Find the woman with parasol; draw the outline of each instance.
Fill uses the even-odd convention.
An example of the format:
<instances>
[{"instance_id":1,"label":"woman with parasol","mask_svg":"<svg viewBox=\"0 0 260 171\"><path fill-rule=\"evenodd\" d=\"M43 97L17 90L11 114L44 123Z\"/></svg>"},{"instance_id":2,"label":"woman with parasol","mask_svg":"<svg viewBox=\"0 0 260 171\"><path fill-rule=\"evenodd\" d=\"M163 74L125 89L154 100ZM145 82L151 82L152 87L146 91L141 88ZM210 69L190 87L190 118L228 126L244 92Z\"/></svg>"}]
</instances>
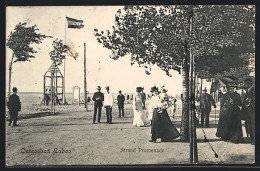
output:
<instances>
[{"instance_id":1,"label":"woman with parasol","mask_svg":"<svg viewBox=\"0 0 260 171\"><path fill-rule=\"evenodd\" d=\"M223 96L220 102L220 109L219 120L217 128L216 136L221 138L222 140L226 141L230 141L235 143L239 143L243 135L242 131L241 114L240 108L242 105L241 98L240 96L235 90L236 85L232 84L233 83L229 83L224 87L223 88Z\"/></svg>"}]
</instances>

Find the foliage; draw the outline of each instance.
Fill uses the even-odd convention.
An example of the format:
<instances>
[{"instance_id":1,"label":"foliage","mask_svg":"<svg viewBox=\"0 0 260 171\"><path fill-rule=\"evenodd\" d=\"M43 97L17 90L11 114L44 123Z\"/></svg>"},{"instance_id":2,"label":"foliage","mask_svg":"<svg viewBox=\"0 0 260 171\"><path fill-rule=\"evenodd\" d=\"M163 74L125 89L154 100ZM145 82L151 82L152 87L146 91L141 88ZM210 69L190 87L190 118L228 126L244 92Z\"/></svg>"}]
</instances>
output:
<instances>
[{"instance_id":1,"label":"foliage","mask_svg":"<svg viewBox=\"0 0 260 171\"><path fill-rule=\"evenodd\" d=\"M58 39L55 39L52 44L53 48L54 48L49 54L52 61L58 66L62 64L63 60L64 58L65 60L65 54L67 51L67 46L63 44L63 41Z\"/></svg>"},{"instance_id":2,"label":"foliage","mask_svg":"<svg viewBox=\"0 0 260 171\"><path fill-rule=\"evenodd\" d=\"M240 67L242 61L240 54L245 52L249 52L249 48L254 40L248 24L254 23L253 11L246 6L224 5L226 6L214 5L198 5L194 6L184 5L177 5L175 6L125 6L123 10L119 9L115 17L115 24L112 28L112 33L108 30L99 32L96 28L94 31L99 43L112 51L111 58L115 60L128 54L131 54L131 64L137 63L145 68L148 75L152 65L157 65L169 75L169 71L173 69L180 72L183 57L190 51L195 56L196 70L199 76L208 72L206 76L230 70L232 68ZM192 32L189 32L189 16L193 15Z\"/></svg>"},{"instance_id":3,"label":"foliage","mask_svg":"<svg viewBox=\"0 0 260 171\"><path fill-rule=\"evenodd\" d=\"M35 32L39 30L36 25L29 27L25 26L28 24L25 22L23 23L19 23L15 26L14 31L12 31L8 37L7 42L7 47L8 47L12 50L14 55L14 59L13 63L20 61L30 61L30 58L34 58L36 56L32 55L34 54L38 51L35 51L30 45L33 43L40 44L44 38L50 37L52 36L48 36Z\"/></svg>"},{"instance_id":4,"label":"foliage","mask_svg":"<svg viewBox=\"0 0 260 171\"><path fill-rule=\"evenodd\" d=\"M199 58L195 58L197 72L201 78L213 78L218 76L216 75L230 75L235 74L234 71L241 72L240 77L242 73L248 76L250 69L248 66L251 59L254 55L255 33L254 24L255 26L255 10L254 6L238 6L235 5L231 6L224 6L226 9L222 12L226 15L223 16L223 23L224 27L222 32L231 38L227 39L230 44L222 44L220 41L220 47L218 51L219 53L213 56L209 55L204 55Z\"/></svg>"}]
</instances>

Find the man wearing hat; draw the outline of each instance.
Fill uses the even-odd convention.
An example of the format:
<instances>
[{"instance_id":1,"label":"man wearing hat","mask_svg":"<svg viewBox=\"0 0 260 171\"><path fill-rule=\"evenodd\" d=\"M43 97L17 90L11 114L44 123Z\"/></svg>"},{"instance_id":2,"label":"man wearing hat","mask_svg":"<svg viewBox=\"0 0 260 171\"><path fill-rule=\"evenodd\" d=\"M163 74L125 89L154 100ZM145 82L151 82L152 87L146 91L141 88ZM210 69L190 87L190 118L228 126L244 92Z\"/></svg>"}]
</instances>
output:
<instances>
[{"instance_id":1,"label":"man wearing hat","mask_svg":"<svg viewBox=\"0 0 260 171\"><path fill-rule=\"evenodd\" d=\"M98 123L100 123L101 114L101 110L103 105L104 98L104 94L101 92L101 88L99 85L97 88L98 91L94 93L92 100L94 101L94 113L93 120L93 124L95 124L97 111L98 111Z\"/></svg>"},{"instance_id":2,"label":"man wearing hat","mask_svg":"<svg viewBox=\"0 0 260 171\"><path fill-rule=\"evenodd\" d=\"M8 126L11 126L12 122L14 127L18 126L17 123L18 116L18 112L21 111L21 104L19 96L17 94L17 90L19 90L15 87L13 87L13 93L9 98L9 99L8 103L7 103L10 115L9 123Z\"/></svg>"},{"instance_id":3,"label":"man wearing hat","mask_svg":"<svg viewBox=\"0 0 260 171\"><path fill-rule=\"evenodd\" d=\"M250 136L251 144L255 145L255 86L253 83L252 78L248 77L250 78L248 78L244 80L244 84L246 89L246 93L243 101L243 105L242 110L244 114L245 112L245 125L247 129L246 128L247 134L251 135Z\"/></svg>"},{"instance_id":4,"label":"man wearing hat","mask_svg":"<svg viewBox=\"0 0 260 171\"><path fill-rule=\"evenodd\" d=\"M204 119L205 121L205 126L208 127L209 127L209 115L211 111L211 105L215 107L213 108L216 108L216 106L215 102L213 98L210 94L207 93L207 91L206 87L205 87L202 92L201 96L199 100L200 100L200 104L201 118L201 125L203 128L204 124Z\"/></svg>"},{"instance_id":5,"label":"man wearing hat","mask_svg":"<svg viewBox=\"0 0 260 171\"><path fill-rule=\"evenodd\" d=\"M104 95L104 106L106 110L107 122L107 123L111 124L112 122L112 108L114 99L112 93L110 93L110 87L108 86L106 86L106 91L107 91Z\"/></svg>"},{"instance_id":6,"label":"man wearing hat","mask_svg":"<svg viewBox=\"0 0 260 171\"><path fill-rule=\"evenodd\" d=\"M125 96L123 95L121 90L119 90L119 95L117 97L118 105L119 113L119 117L121 117L121 113L122 113L122 117L124 117L124 106Z\"/></svg>"}]
</instances>

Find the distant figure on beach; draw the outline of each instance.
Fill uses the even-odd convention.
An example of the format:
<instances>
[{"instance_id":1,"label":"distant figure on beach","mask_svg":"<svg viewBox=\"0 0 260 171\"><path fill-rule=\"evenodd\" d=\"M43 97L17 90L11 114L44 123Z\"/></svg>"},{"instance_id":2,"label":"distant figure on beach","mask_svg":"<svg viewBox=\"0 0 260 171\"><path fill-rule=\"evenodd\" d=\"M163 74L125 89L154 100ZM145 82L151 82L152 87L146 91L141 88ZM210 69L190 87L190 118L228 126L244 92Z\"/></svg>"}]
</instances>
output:
<instances>
[{"instance_id":1,"label":"distant figure on beach","mask_svg":"<svg viewBox=\"0 0 260 171\"><path fill-rule=\"evenodd\" d=\"M114 98L112 94L111 92L110 94L110 87L108 86L106 86L106 91L107 91L104 95L104 106L106 110L107 122L105 122L111 124L112 122L112 108L114 100Z\"/></svg>"},{"instance_id":2,"label":"distant figure on beach","mask_svg":"<svg viewBox=\"0 0 260 171\"><path fill-rule=\"evenodd\" d=\"M150 123L147 117L144 112L143 96L141 92L142 91L142 87L137 87L136 90L137 94L134 96L133 103L134 117L133 121L133 125L139 127L144 126L148 126Z\"/></svg>"},{"instance_id":3,"label":"distant figure on beach","mask_svg":"<svg viewBox=\"0 0 260 171\"><path fill-rule=\"evenodd\" d=\"M101 87L99 86L97 86L97 92L95 92L92 99L94 102L94 113L93 120L93 124L95 124L96 119L96 115L98 111L98 123L100 123L101 114L101 110L103 105L104 98L104 94L101 91Z\"/></svg>"},{"instance_id":4,"label":"distant figure on beach","mask_svg":"<svg viewBox=\"0 0 260 171\"><path fill-rule=\"evenodd\" d=\"M9 111L10 117L8 126L11 126L12 122L14 127L18 126L17 124L18 116L18 112L21 111L21 104L19 96L17 94L18 89L15 87L13 87L12 92L13 90L13 94L9 97L9 101L7 103Z\"/></svg>"},{"instance_id":5,"label":"distant figure on beach","mask_svg":"<svg viewBox=\"0 0 260 171\"><path fill-rule=\"evenodd\" d=\"M177 99L175 97L173 104L173 117L174 119L175 115L177 107Z\"/></svg>"},{"instance_id":6,"label":"distant figure on beach","mask_svg":"<svg viewBox=\"0 0 260 171\"><path fill-rule=\"evenodd\" d=\"M122 117L124 117L124 106L125 96L123 95L121 90L119 90L119 95L117 97L118 105L119 113L119 117L121 117L121 113L122 113Z\"/></svg>"},{"instance_id":7,"label":"distant figure on beach","mask_svg":"<svg viewBox=\"0 0 260 171\"><path fill-rule=\"evenodd\" d=\"M50 94L49 89L46 89L44 97L44 101L47 106L49 105L50 99Z\"/></svg>"}]
</instances>

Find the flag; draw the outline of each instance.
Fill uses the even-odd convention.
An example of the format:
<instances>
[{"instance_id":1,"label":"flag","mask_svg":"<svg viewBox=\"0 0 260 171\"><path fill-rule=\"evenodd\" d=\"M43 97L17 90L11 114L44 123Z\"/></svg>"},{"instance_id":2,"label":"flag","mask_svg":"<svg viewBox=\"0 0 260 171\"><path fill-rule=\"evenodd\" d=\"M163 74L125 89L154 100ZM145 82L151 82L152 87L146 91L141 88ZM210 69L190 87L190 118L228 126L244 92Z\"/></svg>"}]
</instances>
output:
<instances>
[{"instance_id":1,"label":"flag","mask_svg":"<svg viewBox=\"0 0 260 171\"><path fill-rule=\"evenodd\" d=\"M68 28L71 28L80 29L84 27L83 22L83 20L79 20L68 17L66 17L68 24Z\"/></svg>"},{"instance_id":2,"label":"flag","mask_svg":"<svg viewBox=\"0 0 260 171\"><path fill-rule=\"evenodd\" d=\"M72 57L76 60L77 59L79 55L78 52L76 52L74 43L69 40L68 41L67 45L66 43L67 47L67 54Z\"/></svg>"}]
</instances>

